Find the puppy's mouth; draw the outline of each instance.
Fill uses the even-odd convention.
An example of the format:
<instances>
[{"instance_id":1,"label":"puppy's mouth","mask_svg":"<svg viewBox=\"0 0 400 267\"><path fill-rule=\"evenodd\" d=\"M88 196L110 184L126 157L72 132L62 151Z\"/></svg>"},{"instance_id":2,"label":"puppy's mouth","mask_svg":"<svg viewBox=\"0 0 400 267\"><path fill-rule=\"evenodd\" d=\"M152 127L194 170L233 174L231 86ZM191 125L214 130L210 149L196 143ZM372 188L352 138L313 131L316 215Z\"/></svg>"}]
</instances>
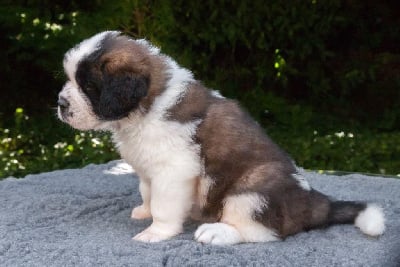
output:
<instances>
[{"instance_id":1,"label":"puppy's mouth","mask_svg":"<svg viewBox=\"0 0 400 267\"><path fill-rule=\"evenodd\" d=\"M74 117L72 112L69 112L65 110L63 110L59 108L58 111L58 115L59 119L65 122L68 122L70 118Z\"/></svg>"}]
</instances>

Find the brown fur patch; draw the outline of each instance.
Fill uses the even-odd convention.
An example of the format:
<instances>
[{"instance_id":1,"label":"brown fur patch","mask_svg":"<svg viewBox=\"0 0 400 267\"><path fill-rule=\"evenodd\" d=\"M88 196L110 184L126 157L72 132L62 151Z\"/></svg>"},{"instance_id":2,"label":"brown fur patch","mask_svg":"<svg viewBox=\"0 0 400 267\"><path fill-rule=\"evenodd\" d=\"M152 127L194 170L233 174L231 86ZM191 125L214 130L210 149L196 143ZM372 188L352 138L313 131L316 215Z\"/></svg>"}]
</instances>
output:
<instances>
[{"instance_id":1,"label":"brown fur patch","mask_svg":"<svg viewBox=\"0 0 400 267\"><path fill-rule=\"evenodd\" d=\"M196 137L202 148L201 153L205 163L205 172L214 180L214 185L210 190L207 200L207 204L204 210L205 214L218 214L222 208L222 201L227 195L238 194L248 191L254 191L256 185L265 184L265 179L268 179L267 173L272 171L272 175L277 174L269 179L277 179L295 170L290 160L265 134L259 125L252 120L248 114L243 111L235 101L223 99L217 99L209 106L205 118L199 127ZM270 166L267 169L266 164Z\"/></svg>"},{"instance_id":2,"label":"brown fur patch","mask_svg":"<svg viewBox=\"0 0 400 267\"><path fill-rule=\"evenodd\" d=\"M147 96L142 99L140 105L144 110L148 110L154 101L155 98L165 90L165 84L168 78L165 72L167 66L164 59L157 55L153 55L149 54L148 48L141 44L131 40L124 36L120 36L110 40L104 44L103 48L104 52L101 56L97 65L97 66L101 66L101 69L111 75L117 75L126 72L134 73L148 77L150 82L148 90Z\"/></svg>"},{"instance_id":3,"label":"brown fur patch","mask_svg":"<svg viewBox=\"0 0 400 267\"><path fill-rule=\"evenodd\" d=\"M178 121L182 123L188 122L199 119L203 119L205 117L207 109L214 100L215 102L215 97L211 96L210 91L203 87L199 82L195 82L188 85L185 94L179 102L167 111L167 119Z\"/></svg>"},{"instance_id":4,"label":"brown fur patch","mask_svg":"<svg viewBox=\"0 0 400 267\"><path fill-rule=\"evenodd\" d=\"M182 101L171 109L169 119L185 122L196 119L202 119L195 136L196 140L201 146L201 156L204 161L205 176L213 180L210 186L202 213L203 218L214 218L218 220L222 217L224 199L230 196L237 195L248 192L256 192L265 198L268 203L267 208L254 215L256 219L267 227L275 229L280 236L284 237L306 229L326 219L327 212L325 203L330 203L324 195L303 190L291 175L296 172L294 165L289 157L274 143L267 136L262 129L247 113L243 111L235 101L213 97L208 91L199 84L193 84L188 90ZM321 205L315 206L316 201L320 201Z\"/></svg>"}]
</instances>

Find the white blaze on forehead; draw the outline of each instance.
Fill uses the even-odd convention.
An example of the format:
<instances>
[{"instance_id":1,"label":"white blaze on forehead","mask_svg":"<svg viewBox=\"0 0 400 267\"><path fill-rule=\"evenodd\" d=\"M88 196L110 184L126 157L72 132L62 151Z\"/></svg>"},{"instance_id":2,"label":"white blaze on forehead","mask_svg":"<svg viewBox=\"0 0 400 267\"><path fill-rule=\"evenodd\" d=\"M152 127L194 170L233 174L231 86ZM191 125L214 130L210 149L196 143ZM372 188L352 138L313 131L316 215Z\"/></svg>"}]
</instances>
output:
<instances>
[{"instance_id":1,"label":"white blaze on forehead","mask_svg":"<svg viewBox=\"0 0 400 267\"><path fill-rule=\"evenodd\" d=\"M66 73L70 79L74 79L78 63L84 57L92 53L98 49L101 42L107 34L111 34L112 36L116 36L121 33L114 31L106 31L95 35L92 37L83 41L79 44L73 48L68 51L65 55L63 63L64 69Z\"/></svg>"}]
</instances>

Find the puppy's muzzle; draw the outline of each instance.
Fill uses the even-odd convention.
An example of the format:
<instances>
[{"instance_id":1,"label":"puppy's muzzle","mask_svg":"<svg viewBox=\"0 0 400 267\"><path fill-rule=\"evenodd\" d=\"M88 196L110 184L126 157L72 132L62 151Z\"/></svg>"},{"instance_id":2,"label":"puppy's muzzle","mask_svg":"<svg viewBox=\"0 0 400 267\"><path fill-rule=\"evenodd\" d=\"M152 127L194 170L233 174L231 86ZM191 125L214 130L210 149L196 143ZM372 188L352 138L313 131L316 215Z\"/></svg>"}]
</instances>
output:
<instances>
[{"instance_id":1,"label":"puppy's muzzle","mask_svg":"<svg viewBox=\"0 0 400 267\"><path fill-rule=\"evenodd\" d=\"M73 115L69 113L68 110L70 106L70 104L67 99L61 96L59 96L57 103L58 104L58 108L59 112L58 112L60 120L66 120L68 116L69 115Z\"/></svg>"},{"instance_id":2,"label":"puppy's muzzle","mask_svg":"<svg viewBox=\"0 0 400 267\"><path fill-rule=\"evenodd\" d=\"M57 102L59 107L61 108L59 109L63 112L67 110L70 105L69 103L64 97L60 96L59 97L59 98Z\"/></svg>"}]
</instances>

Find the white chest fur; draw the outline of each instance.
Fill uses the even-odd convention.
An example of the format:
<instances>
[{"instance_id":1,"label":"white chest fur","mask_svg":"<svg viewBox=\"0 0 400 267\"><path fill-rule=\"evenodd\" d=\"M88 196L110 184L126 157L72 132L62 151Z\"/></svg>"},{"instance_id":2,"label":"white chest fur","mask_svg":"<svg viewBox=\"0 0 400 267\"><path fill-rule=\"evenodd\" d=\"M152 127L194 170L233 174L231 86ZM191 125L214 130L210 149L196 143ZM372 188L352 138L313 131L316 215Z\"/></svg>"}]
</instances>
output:
<instances>
[{"instance_id":1,"label":"white chest fur","mask_svg":"<svg viewBox=\"0 0 400 267\"><path fill-rule=\"evenodd\" d=\"M134 122L128 127L118 132L114 133L114 139L121 155L124 160L131 165L142 178L151 179L161 177L165 173L175 172L178 179L192 179L200 174L200 166L199 145L194 143L192 138L199 122L194 122L183 124L158 118L151 118L150 116L142 119L142 120Z\"/></svg>"}]
</instances>

